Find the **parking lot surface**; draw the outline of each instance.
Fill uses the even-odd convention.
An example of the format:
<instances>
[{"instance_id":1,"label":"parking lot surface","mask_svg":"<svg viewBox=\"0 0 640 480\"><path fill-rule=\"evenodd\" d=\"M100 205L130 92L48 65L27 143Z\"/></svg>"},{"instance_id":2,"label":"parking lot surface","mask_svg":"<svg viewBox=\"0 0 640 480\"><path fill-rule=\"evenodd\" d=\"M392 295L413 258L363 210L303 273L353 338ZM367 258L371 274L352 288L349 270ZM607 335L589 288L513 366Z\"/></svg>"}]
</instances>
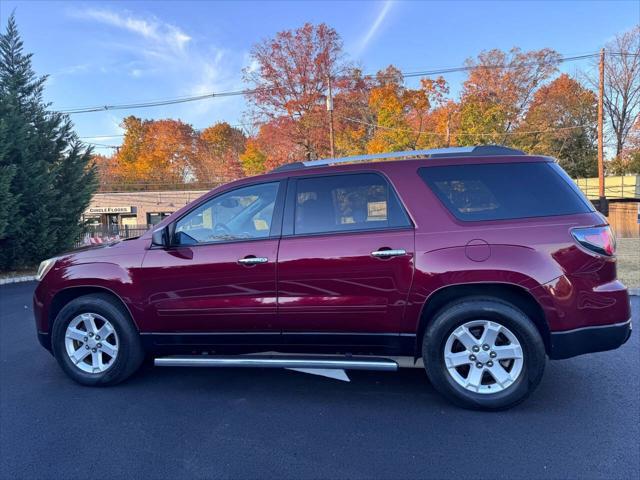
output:
<instances>
[{"instance_id":1,"label":"parking lot surface","mask_svg":"<svg viewBox=\"0 0 640 480\"><path fill-rule=\"evenodd\" d=\"M537 391L522 405L506 412L482 413L462 410L448 404L434 391L422 370L402 370L397 373L349 372L350 383L292 371L248 369L187 369L147 367L127 382L112 388L81 388L65 377L52 356L38 345L31 309L31 297L35 283L0 286L0 478L229 478L475 478L640 478L640 352L637 328L629 341L619 350L547 363L546 375ZM633 297L634 325L640 325L640 302Z\"/></svg>"}]
</instances>

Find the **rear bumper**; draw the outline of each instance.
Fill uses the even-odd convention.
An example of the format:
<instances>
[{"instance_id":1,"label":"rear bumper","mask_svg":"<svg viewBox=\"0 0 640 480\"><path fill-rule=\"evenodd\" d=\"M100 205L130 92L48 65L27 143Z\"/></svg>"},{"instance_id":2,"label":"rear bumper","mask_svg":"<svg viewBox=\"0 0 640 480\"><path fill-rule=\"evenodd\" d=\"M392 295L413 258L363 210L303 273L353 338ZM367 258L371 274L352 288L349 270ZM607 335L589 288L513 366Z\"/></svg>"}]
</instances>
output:
<instances>
[{"instance_id":1,"label":"rear bumper","mask_svg":"<svg viewBox=\"0 0 640 480\"><path fill-rule=\"evenodd\" d=\"M549 355L550 359L564 359L588 353L604 351L616 349L622 345L629 339L632 329L632 323L630 319L625 322L616 324L586 327L560 332L551 332L551 343Z\"/></svg>"}]
</instances>

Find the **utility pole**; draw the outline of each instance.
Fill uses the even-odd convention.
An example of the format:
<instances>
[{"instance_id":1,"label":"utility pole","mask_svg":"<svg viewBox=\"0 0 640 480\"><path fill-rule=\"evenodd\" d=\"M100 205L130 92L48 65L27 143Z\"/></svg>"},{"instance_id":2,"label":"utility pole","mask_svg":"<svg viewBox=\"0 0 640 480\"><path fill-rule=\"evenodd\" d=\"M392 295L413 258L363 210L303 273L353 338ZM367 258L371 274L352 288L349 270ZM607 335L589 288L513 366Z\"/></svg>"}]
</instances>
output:
<instances>
[{"instance_id":1,"label":"utility pole","mask_svg":"<svg viewBox=\"0 0 640 480\"><path fill-rule=\"evenodd\" d=\"M450 129L450 125L451 113L449 110L447 114L446 131L446 142L445 147L450 147L451 140Z\"/></svg>"},{"instance_id":2,"label":"utility pole","mask_svg":"<svg viewBox=\"0 0 640 480\"><path fill-rule=\"evenodd\" d=\"M605 195L604 163L603 154L604 156L603 147L604 140L603 123L603 107L604 85L604 72L605 50L603 47L600 52L599 73L599 84L598 107L598 167L599 189L599 208L600 212L606 215L608 214L608 207Z\"/></svg>"},{"instance_id":3,"label":"utility pole","mask_svg":"<svg viewBox=\"0 0 640 480\"><path fill-rule=\"evenodd\" d=\"M328 93L326 101L326 105L329 116L329 126L330 146L330 150L331 158L335 158L335 140L334 135L333 112L333 101L332 92L331 79L330 75L327 75Z\"/></svg>"}]
</instances>

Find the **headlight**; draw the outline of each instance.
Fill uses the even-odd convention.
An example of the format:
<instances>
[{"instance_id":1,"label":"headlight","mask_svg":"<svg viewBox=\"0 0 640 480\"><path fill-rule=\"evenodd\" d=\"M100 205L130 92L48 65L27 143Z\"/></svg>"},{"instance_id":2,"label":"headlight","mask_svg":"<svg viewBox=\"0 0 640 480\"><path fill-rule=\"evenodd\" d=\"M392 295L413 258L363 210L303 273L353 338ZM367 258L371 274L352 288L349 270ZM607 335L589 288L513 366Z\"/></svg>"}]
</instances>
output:
<instances>
[{"instance_id":1,"label":"headlight","mask_svg":"<svg viewBox=\"0 0 640 480\"><path fill-rule=\"evenodd\" d=\"M53 258L42 261L40 264L36 275L36 279L37 281L41 281L44 277L54 265L57 259L56 258Z\"/></svg>"}]
</instances>

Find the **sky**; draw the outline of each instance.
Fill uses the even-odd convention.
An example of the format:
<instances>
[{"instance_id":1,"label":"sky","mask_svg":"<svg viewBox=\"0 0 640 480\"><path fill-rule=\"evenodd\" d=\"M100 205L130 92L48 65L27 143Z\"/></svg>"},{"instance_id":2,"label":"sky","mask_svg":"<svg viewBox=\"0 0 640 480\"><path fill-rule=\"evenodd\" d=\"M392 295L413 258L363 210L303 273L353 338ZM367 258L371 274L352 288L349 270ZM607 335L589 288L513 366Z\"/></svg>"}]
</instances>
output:
<instances>
[{"instance_id":1,"label":"sky","mask_svg":"<svg viewBox=\"0 0 640 480\"><path fill-rule=\"evenodd\" d=\"M0 0L0 22L4 31L7 17L14 12L27 52L33 53L33 66L38 74L49 74L44 97L57 109L147 101L243 89L249 86L242 81L242 69L252 66L250 51L254 44L271 37L278 31L297 28L307 22L328 24L337 30L343 40L346 59L362 67L364 72L371 73L392 64L407 72L459 66L482 51L497 48L507 50L515 46L528 50L550 47L566 56L596 52L618 33L628 30L640 22L640 1L451 1L447 2L393 1L290 1L286 2L214 1L73 2ZM121 119L131 114L146 118L178 118L200 129L222 120L235 125L247 122L244 97L227 97L169 106L132 110L104 111L71 115L78 134L84 141L117 146L123 139L106 137L122 134ZM561 69L572 74L592 68L589 61L564 63ZM453 96L458 95L464 74L446 74ZM98 146L97 151L109 154L109 148Z\"/></svg>"}]
</instances>

